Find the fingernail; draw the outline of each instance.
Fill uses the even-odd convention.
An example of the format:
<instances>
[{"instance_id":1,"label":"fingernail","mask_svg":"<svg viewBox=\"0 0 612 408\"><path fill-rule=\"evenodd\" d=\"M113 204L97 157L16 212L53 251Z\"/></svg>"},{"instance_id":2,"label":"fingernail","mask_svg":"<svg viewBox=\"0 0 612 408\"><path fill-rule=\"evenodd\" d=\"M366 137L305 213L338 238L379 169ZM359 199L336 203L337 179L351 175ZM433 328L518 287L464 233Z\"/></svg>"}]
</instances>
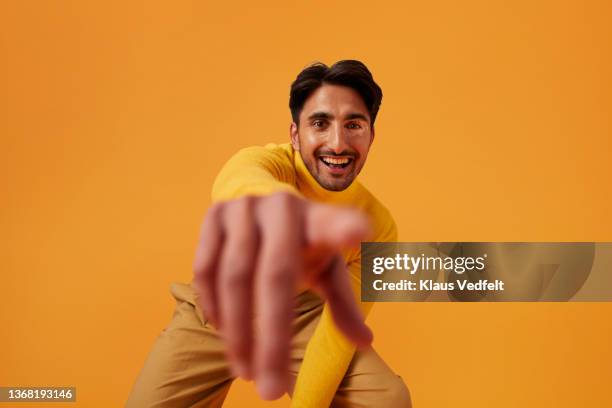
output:
<instances>
[{"instance_id":1,"label":"fingernail","mask_svg":"<svg viewBox=\"0 0 612 408\"><path fill-rule=\"evenodd\" d=\"M267 400L274 400L280 398L287 390L287 386L285 378L277 374L271 373L265 373L256 379L257 387L258 392L262 399Z\"/></svg>"},{"instance_id":2,"label":"fingernail","mask_svg":"<svg viewBox=\"0 0 612 408\"><path fill-rule=\"evenodd\" d=\"M356 345L358 349L364 349L368 348L371 344L373 340L373 333L369 327L368 326L364 326L358 339Z\"/></svg>"},{"instance_id":3,"label":"fingernail","mask_svg":"<svg viewBox=\"0 0 612 408\"><path fill-rule=\"evenodd\" d=\"M234 376L239 377L247 381L251 380L250 370L249 369L247 365L241 362L237 362L232 365L232 369Z\"/></svg>"}]
</instances>

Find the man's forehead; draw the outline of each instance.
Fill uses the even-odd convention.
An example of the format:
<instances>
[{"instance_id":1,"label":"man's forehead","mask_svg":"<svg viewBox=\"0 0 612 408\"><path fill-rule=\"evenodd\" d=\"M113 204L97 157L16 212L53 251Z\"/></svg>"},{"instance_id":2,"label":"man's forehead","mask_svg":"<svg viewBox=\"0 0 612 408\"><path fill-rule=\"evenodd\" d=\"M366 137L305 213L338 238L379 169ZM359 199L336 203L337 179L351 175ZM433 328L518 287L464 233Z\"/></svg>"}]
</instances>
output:
<instances>
[{"instance_id":1,"label":"man's forehead","mask_svg":"<svg viewBox=\"0 0 612 408\"><path fill-rule=\"evenodd\" d=\"M353 89L349 87L337 85L324 84L313 92L306 101L302 109L301 115L305 118L309 117L314 113L325 113L329 116L333 117L337 116L341 117L354 116L357 112L369 119L369 113L360 95Z\"/></svg>"}]
</instances>

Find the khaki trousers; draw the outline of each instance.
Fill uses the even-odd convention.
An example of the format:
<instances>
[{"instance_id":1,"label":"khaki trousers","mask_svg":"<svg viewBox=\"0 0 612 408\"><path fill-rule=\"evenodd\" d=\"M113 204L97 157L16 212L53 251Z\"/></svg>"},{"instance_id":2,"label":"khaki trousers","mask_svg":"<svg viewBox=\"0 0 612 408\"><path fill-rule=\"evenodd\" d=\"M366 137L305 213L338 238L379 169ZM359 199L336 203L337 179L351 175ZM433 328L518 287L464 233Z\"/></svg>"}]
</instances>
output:
<instances>
[{"instance_id":1,"label":"khaki trousers","mask_svg":"<svg viewBox=\"0 0 612 408\"><path fill-rule=\"evenodd\" d=\"M172 320L157 338L136 381L126 404L127 408L208 407L221 407L234 379L231 373L224 354L224 346L215 328L206 321L196 303L193 289L190 284L172 283L171 292L177 302ZM340 408L349 407L411 407L410 395L402 379L393 373L373 348L357 351L337 391L331 406ZM290 368L290 374L295 382L308 342L318 322L323 306L321 299L309 290L297 296L296 304Z\"/></svg>"}]
</instances>

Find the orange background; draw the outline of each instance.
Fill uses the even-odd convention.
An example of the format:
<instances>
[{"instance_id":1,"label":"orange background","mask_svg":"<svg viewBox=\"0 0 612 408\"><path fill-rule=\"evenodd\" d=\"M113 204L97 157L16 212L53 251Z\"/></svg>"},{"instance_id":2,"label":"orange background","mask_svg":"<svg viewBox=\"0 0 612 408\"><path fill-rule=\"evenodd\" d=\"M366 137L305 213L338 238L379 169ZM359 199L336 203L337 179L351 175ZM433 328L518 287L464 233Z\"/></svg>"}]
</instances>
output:
<instances>
[{"instance_id":1,"label":"orange background","mask_svg":"<svg viewBox=\"0 0 612 408\"><path fill-rule=\"evenodd\" d=\"M302 67L315 60L331 63L348 57L364 60L384 90L376 140L362 179L393 213L404 241L526 240L612 240L611 40L609 1L487 1L407 2L398 7L384 2L159 2L3 1L0 5L0 144L0 256L1 286L0 386L75 385L80 407L121 407L153 341L170 318L174 304L168 290L171 281L189 281L198 228L209 201L211 182L224 161L241 146L288 141L288 86ZM376 334L375 347L409 385L415 407L612 406L612 304L433 304L377 304L369 321ZM253 384L237 381L230 392L226 407L288 407L287 398L271 403L258 402Z\"/></svg>"}]
</instances>

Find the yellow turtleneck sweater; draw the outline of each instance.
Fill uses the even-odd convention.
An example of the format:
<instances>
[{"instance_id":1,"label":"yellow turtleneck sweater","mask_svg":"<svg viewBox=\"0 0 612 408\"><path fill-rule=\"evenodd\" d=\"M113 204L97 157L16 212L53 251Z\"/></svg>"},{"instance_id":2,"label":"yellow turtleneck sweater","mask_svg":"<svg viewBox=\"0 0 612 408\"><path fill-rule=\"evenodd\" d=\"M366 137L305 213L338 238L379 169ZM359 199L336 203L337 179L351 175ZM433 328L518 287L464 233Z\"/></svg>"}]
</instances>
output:
<instances>
[{"instance_id":1,"label":"yellow turtleneck sweater","mask_svg":"<svg viewBox=\"0 0 612 408\"><path fill-rule=\"evenodd\" d=\"M335 192L326 190L318 184L306 167L299 152L294 151L290 144L269 144L264 147L250 147L241 150L226 163L217 177L213 186L212 197L213 202L239 198L245 195L265 195L280 191L292 193L306 199L330 204L347 205L360 209L369 216L374 232L373 241L397 241L397 231L393 219L387 209L368 191L356 180L345 191ZM307 346L305 354L295 386L291 406L295 408L320 408L329 406L355 352L355 347L336 327L328 307L325 305L318 325ZM343 253L351 277L351 281L356 299L360 300L360 249L354 248ZM373 304L359 302L363 315L367 316Z\"/></svg>"}]
</instances>

